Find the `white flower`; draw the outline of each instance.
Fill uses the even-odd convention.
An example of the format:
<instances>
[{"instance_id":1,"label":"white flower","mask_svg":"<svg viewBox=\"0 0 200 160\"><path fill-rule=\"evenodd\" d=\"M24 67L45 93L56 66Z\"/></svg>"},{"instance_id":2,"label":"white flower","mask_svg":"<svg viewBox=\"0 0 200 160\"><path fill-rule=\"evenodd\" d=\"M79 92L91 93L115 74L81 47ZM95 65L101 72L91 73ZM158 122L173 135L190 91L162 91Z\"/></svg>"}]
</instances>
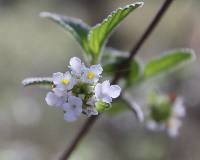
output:
<instances>
[{"instance_id":1,"label":"white flower","mask_svg":"<svg viewBox=\"0 0 200 160\"><path fill-rule=\"evenodd\" d=\"M179 118L184 117L186 113L184 103L184 101L182 97L177 97L173 105L173 110L172 108L173 116L174 116Z\"/></svg>"},{"instance_id":2,"label":"white flower","mask_svg":"<svg viewBox=\"0 0 200 160\"><path fill-rule=\"evenodd\" d=\"M52 92L48 92L45 99L47 103L49 106L62 107L62 105L66 102L68 94L67 96L67 93L65 93L55 88L54 88Z\"/></svg>"},{"instance_id":3,"label":"white flower","mask_svg":"<svg viewBox=\"0 0 200 160\"><path fill-rule=\"evenodd\" d=\"M183 98L179 97L177 97L173 103L171 107L172 107L171 114L171 115L168 120L165 121L161 123L157 122L154 120L149 120L147 123L147 128L154 131L163 131L163 130L167 131L168 135L173 138L174 138L179 135L179 130L182 124L181 118L185 116L186 112L185 111L184 103L183 102Z\"/></svg>"},{"instance_id":4,"label":"white flower","mask_svg":"<svg viewBox=\"0 0 200 160\"><path fill-rule=\"evenodd\" d=\"M172 111L172 116L169 120L167 124L167 129L169 136L173 137L172 138L176 137L179 133L179 130L182 124L181 118L185 116L186 112L185 110L184 101L182 97L177 97L174 102L172 108L173 106Z\"/></svg>"},{"instance_id":5,"label":"white flower","mask_svg":"<svg viewBox=\"0 0 200 160\"><path fill-rule=\"evenodd\" d=\"M177 135L178 137L180 126L181 128L182 123L180 119L176 118L174 118L172 117L167 124L167 131L170 137L175 138Z\"/></svg>"},{"instance_id":6,"label":"white flower","mask_svg":"<svg viewBox=\"0 0 200 160\"><path fill-rule=\"evenodd\" d=\"M163 123L159 123L153 120L149 120L146 125L149 130L156 131L161 131L165 130L165 124Z\"/></svg>"},{"instance_id":7,"label":"white flower","mask_svg":"<svg viewBox=\"0 0 200 160\"><path fill-rule=\"evenodd\" d=\"M98 82L98 81L100 77L101 72L102 74L103 69L100 64L96 65L93 65L89 67L91 68L86 68L84 69L83 74L81 78L81 79L83 82L92 84Z\"/></svg>"},{"instance_id":8,"label":"white flower","mask_svg":"<svg viewBox=\"0 0 200 160\"><path fill-rule=\"evenodd\" d=\"M70 68L71 69L71 73L74 75L79 76L81 76L82 73L84 68L86 67L84 65L79 58L75 57L74 57L72 58L71 58L69 63L70 63L69 69Z\"/></svg>"},{"instance_id":9,"label":"white flower","mask_svg":"<svg viewBox=\"0 0 200 160\"><path fill-rule=\"evenodd\" d=\"M69 96L68 99L68 103L64 103L63 106L64 112L65 110L64 119L67 121L71 122L77 120L80 115L82 112L82 103L83 103L81 99L77 97L73 96Z\"/></svg>"},{"instance_id":10,"label":"white flower","mask_svg":"<svg viewBox=\"0 0 200 160\"><path fill-rule=\"evenodd\" d=\"M60 72L56 72L58 73L54 73L53 76L53 82L56 87L57 88L61 90L71 90L76 83L76 81L71 75L69 72L64 73L64 74Z\"/></svg>"},{"instance_id":11,"label":"white flower","mask_svg":"<svg viewBox=\"0 0 200 160\"><path fill-rule=\"evenodd\" d=\"M84 110L88 117L92 116L93 115L98 115L98 113L95 108L95 103L96 101L94 96L92 97L90 97L87 102L86 104L90 106L87 106L86 110L85 108Z\"/></svg>"},{"instance_id":12,"label":"white flower","mask_svg":"<svg viewBox=\"0 0 200 160\"><path fill-rule=\"evenodd\" d=\"M110 83L107 79L107 81L104 81L102 84L98 83L95 88L95 95L97 99L98 100L102 100L103 102L110 103L112 102L112 98L116 98L120 95L121 89L118 85L110 85Z\"/></svg>"}]
</instances>

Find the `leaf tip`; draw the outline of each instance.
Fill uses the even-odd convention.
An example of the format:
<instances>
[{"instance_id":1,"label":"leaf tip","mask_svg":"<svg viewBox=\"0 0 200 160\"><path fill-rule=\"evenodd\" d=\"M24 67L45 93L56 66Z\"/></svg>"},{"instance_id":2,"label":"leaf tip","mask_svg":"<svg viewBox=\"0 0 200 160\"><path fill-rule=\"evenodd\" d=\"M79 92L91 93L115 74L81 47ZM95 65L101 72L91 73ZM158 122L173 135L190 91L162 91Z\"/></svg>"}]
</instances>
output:
<instances>
[{"instance_id":1,"label":"leaf tip","mask_svg":"<svg viewBox=\"0 0 200 160\"><path fill-rule=\"evenodd\" d=\"M27 78L23 80L22 79L21 83L23 86L27 86L29 83L29 78Z\"/></svg>"},{"instance_id":2,"label":"leaf tip","mask_svg":"<svg viewBox=\"0 0 200 160\"><path fill-rule=\"evenodd\" d=\"M53 13L47 12L42 12L38 15L42 18L48 18L53 19L57 21L60 21L61 19L58 15Z\"/></svg>"},{"instance_id":3,"label":"leaf tip","mask_svg":"<svg viewBox=\"0 0 200 160\"><path fill-rule=\"evenodd\" d=\"M136 2L132 4L131 4L127 6L131 6L135 8L142 7L143 7L144 3L145 2L140 1L142 2Z\"/></svg>"},{"instance_id":4,"label":"leaf tip","mask_svg":"<svg viewBox=\"0 0 200 160\"><path fill-rule=\"evenodd\" d=\"M27 78L25 79L21 82L23 86L35 85L38 84L36 85L45 84L52 84L53 82L52 78L50 77L35 77L33 78Z\"/></svg>"},{"instance_id":5,"label":"leaf tip","mask_svg":"<svg viewBox=\"0 0 200 160\"><path fill-rule=\"evenodd\" d=\"M196 59L196 54L194 50L190 48L186 48L181 51L186 52L190 54L191 55L190 58L191 56L191 61L195 61Z\"/></svg>"},{"instance_id":6,"label":"leaf tip","mask_svg":"<svg viewBox=\"0 0 200 160\"><path fill-rule=\"evenodd\" d=\"M41 12L40 11L39 16L43 18L51 16L50 15L50 13L48 12Z\"/></svg>"}]
</instances>

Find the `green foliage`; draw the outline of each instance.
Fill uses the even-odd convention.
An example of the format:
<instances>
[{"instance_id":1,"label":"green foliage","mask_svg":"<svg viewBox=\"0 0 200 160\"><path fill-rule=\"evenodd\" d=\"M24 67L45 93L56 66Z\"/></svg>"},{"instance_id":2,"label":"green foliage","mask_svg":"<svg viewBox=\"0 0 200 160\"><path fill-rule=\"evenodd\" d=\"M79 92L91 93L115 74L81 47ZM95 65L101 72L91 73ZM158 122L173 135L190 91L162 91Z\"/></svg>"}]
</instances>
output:
<instances>
[{"instance_id":1,"label":"green foliage","mask_svg":"<svg viewBox=\"0 0 200 160\"><path fill-rule=\"evenodd\" d=\"M138 62L135 58L135 60L132 60L130 66L129 70L127 74L127 82L126 80L127 85L126 83L127 87L128 87L134 84L134 81L135 83L138 79L139 81L139 79L142 74L141 66L139 62L139 60Z\"/></svg>"},{"instance_id":2,"label":"green foliage","mask_svg":"<svg viewBox=\"0 0 200 160\"><path fill-rule=\"evenodd\" d=\"M134 10L139 7L143 5L143 3L142 2L138 2L130 5L125 6L124 8L120 8L113 12L101 23L96 25L97 26L92 27L89 33L88 40L90 50L94 57L94 58L98 58L102 48L109 36L113 29L128 15Z\"/></svg>"},{"instance_id":3,"label":"green foliage","mask_svg":"<svg viewBox=\"0 0 200 160\"><path fill-rule=\"evenodd\" d=\"M102 101L99 101L95 103L95 107L97 112L101 113L108 109L108 107L109 109L111 105Z\"/></svg>"},{"instance_id":4,"label":"green foliage","mask_svg":"<svg viewBox=\"0 0 200 160\"><path fill-rule=\"evenodd\" d=\"M39 15L42 17L47 18L53 21L58 24L62 27L68 32L72 34L74 38L75 38L82 48L86 54L90 54L88 52L87 38L90 28L89 26L79 19L74 18L60 15L52 13L47 12L43 12Z\"/></svg>"},{"instance_id":5,"label":"green foliage","mask_svg":"<svg viewBox=\"0 0 200 160\"><path fill-rule=\"evenodd\" d=\"M159 58L151 60L151 61L146 64L144 70L144 74L145 78L147 78L158 74L170 70L168 69L172 69L180 64L189 60L191 60L195 57L194 56L193 52L194 51L186 49L188 50L182 50L170 52Z\"/></svg>"},{"instance_id":6,"label":"green foliage","mask_svg":"<svg viewBox=\"0 0 200 160\"><path fill-rule=\"evenodd\" d=\"M36 77L32 78L27 78L22 81L22 83L24 86L37 85L44 86L45 87L49 86L47 87L52 87L53 83L52 78L48 77Z\"/></svg>"},{"instance_id":7,"label":"green foliage","mask_svg":"<svg viewBox=\"0 0 200 160\"><path fill-rule=\"evenodd\" d=\"M41 16L49 19L57 23L61 26L68 32L69 32L73 35L80 45L86 54L86 56L89 61L89 62L93 64L98 62L100 60L100 56L101 50L113 29L130 13L137 8L143 5L143 2L136 2L136 3L129 5L125 6L124 8L120 8L113 12L101 23L91 28L86 24L80 20L79 19L63 16L56 14L47 12L43 12L40 14Z\"/></svg>"},{"instance_id":8,"label":"green foliage","mask_svg":"<svg viewBox=\"0 0 200 160\"><path fill-rule=\"evenodd\" d=\"M142 69L140 62L136 59L132 60L128 69L125 70L121 69L120 71L120 65L126 63L127 57L128 59L128 55L126 52L118 51L112 49L112 50L107 51L105 55L104 53L103 60L104 61L106 61L103 66L104 72L106 74L111 75L116 73L117 72L123 72L124 78L125 80L126 78L126 86L128 87L132 85L141 77L142 73Z\"/></svg>"},{"instance_id":9,"label":"green foliage","mask_svg":"<svg viewBox=\"0 0 200 160\"><path fill-rule=\"evenodd\" d=\"M167 121L170 117L172 112L172 103L169 98L168 96L159 95L159 94L154 92L150 94L149 93L148 101L150 109L150 114L151 118L157 122L163 122Z\"/></svg>"}]
</instances>

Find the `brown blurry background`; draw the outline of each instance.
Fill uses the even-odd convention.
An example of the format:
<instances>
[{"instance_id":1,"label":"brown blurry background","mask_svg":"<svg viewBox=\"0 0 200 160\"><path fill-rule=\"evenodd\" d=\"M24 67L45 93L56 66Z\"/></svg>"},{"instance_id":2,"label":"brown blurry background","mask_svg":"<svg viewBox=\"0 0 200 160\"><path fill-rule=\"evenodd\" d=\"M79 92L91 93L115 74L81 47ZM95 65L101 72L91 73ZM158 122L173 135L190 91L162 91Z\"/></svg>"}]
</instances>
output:
<instances>
[{"instance_id":1,"label":"brown blurry background","mask_svg":"<svg viewBox=\"0 0 200 160\"><path fill-rule=\"evenodd\" d=\"M55 160L58 156L70 142L86 118L84 116L74 123L68 123L63 120L63 114L61 110L54 109L48 106L44 100L47 90L35 87L24 88L21 84L21 79L32 76L51 76L52 72L65 71L69 58L73 56L77 56L82 57L79 47L70 35L65 33L63 30L53 23L38 16L41 11L48 11L75 17L82 19L88 24L93 25L99 22L113 10L119 7L134 2L130 0L23 0L0 0L0 160ZM163 92L175 91L179 94L184 96L187 106L187 116L184 121L179 137L175 139L170 139L167 135L160 133L153 133L145 130L143 124L139 124L131 112L124 113L110 117L105 114L95 125L79 146L72 156L71 160L169 160L200 160L200 126L200 83L199 61L200 43L200 0L176 0L156 30L148 40L140 51L138 57L144 61L160 54L164 51L176 48L193 48L197 54L197 59L195 63L191 63L168 74L168 78L161 76L147 82L147 84L140 87L130 89L135 100L142 104L146 98L144 94L152 89L159 90ZM124 51L129 51L151 20L164 0L144 0L145 4L143 8L139 9L131 14L122 24L111 38L108 45Z\"/></svg>"}]
</instances>

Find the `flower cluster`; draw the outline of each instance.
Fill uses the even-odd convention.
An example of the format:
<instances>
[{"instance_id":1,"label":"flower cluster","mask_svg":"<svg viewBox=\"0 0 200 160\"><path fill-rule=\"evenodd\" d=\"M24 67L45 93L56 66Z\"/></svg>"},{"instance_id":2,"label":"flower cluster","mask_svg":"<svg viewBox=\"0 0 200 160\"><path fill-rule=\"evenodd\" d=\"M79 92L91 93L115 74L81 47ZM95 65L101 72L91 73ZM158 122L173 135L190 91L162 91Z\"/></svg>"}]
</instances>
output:
<instances>
[{"instance_id":1,"label":"flower cluster","mask_svg":"<svg viewBox=\"0 0 200 160\"><path fill-rule=\"evenodd\" d=\"M64 119L67 121L75 121L79 117L81 113L83 113L89 116L96 115L100 112L99 108L99 104L103 104L105 106L111 106L112 98L116 98L120 95L121 89L118 85L110 85L110 82L108 80L101 83L97 83L101 77L103 70L100 64L87 67L85 65L78 57L74 57L70 59L69 71L65 73L58 72L53 74L53 82L52 91L48 92L45 99L48 105L53 106L64 109Z\"/></svg>"},{"instance_id":2,"label":"flower cluster","mask_svg":"<svg viewBox=\"0 0 200 160\"><path fill-rule=\"evenodd\" d=\"M147 128L154 131L162 131L166 130L169 136L172 137L176 137L179 133L179 128L181 127L182 123L181 118L185 116L186 112L185 113L185 108L184 104L183 99L182 97L177 97L173 95L173 98L172 96L162 97L162 96L158 98L156 103L150 105L150 108L149 119L147 122Z\"/></svg>"}]
</instances>

